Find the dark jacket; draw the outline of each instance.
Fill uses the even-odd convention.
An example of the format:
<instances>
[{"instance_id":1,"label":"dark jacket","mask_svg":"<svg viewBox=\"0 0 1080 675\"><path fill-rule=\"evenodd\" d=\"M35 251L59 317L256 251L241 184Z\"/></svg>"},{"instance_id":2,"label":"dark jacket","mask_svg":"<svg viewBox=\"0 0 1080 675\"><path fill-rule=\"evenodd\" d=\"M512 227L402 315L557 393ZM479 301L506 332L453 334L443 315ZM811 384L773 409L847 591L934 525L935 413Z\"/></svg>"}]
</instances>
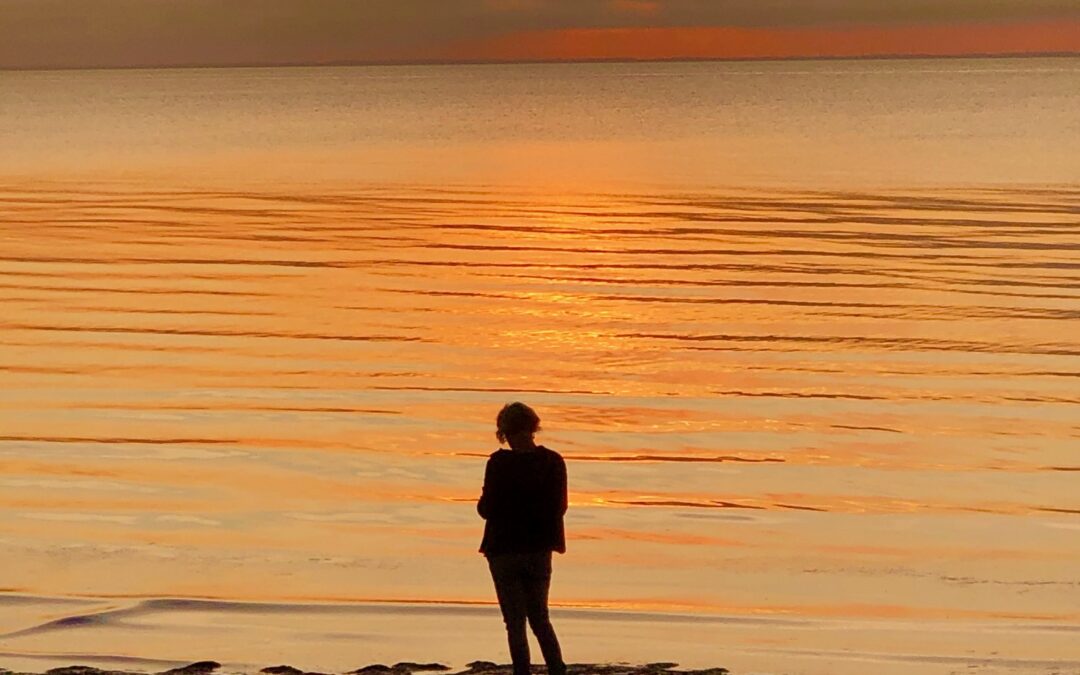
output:
<instances>
[{"instance_id":1,"label":"dark jacket","mask_svg":"<svg viewBox=\"0 0 1080 675\"><path fill-rule=\"evenodd\" d=\"M510 553L526 553L546 551L566 552L563 516L567 509L567 478L565 462L559 453L539 445L535 451L516 451L499 449L489 457L485 472L483 491L477 505L477 511L486 521L480 551L488 556Z\"/></svg>"}]
</instances>

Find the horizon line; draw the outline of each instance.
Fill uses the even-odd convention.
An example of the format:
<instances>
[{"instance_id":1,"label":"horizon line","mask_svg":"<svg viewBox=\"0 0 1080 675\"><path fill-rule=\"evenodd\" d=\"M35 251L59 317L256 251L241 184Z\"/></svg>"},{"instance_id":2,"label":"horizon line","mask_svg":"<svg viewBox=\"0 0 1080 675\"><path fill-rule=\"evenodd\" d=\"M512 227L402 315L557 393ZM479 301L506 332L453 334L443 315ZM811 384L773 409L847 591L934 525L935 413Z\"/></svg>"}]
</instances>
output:
<instances>
[{"instance_id":1,"label":"horizon line","mask_svg":"<svg viewBox=\"0 0 1080 675\"><path fill-rule=\"evenodd\" d=\"M855 61L938 60L1060 58L1080 58L1080 50L1020 53L998 52L941 55L935 54L876 54L860 56L839 56L817 55L761 57L754 56L742 57L601 58L567 59L425 59L380 61L376 60L300 61L269 63L244 62L224 63L182 63L162 65L102 65L80 66L76 65L56 66L0 66L0 72L36 72L120 70L225 69L366 67L391 66L469 66L634 63L703 63L708 62L731 63L764 62Z\"/></svg>"}]
</instances>

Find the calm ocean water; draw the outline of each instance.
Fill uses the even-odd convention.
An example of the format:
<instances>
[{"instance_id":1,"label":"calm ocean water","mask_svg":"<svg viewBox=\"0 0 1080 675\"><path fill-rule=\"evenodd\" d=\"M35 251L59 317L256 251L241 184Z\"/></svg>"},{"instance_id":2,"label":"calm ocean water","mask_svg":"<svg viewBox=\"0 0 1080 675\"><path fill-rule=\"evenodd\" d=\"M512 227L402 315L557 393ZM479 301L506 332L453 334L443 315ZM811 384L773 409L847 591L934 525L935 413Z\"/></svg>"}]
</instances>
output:
<instances>
[{"instance_id":1,"label":"calm ocean water","mask_svg":"<svg viewBox=\"0 0 1080 675\"><path fill-rule=\"evenodd\" d=\"M521 398L542 414L542 441L567 456L571 486L568 555L558 560L552 602L562 607L571 659L669 659L773 672L839 673L949 672L973 663L995 673L1080 669L1080 330L1080 59L723 63L0 73L0 540L4 548L0 665L70 657L221 660L338 669L380 658L504 658L492 601L474 507L499 405ZM90 620L22 631L73 614ZM460 612L452 632L435 612Z\"/></svg>"}]
</instances>

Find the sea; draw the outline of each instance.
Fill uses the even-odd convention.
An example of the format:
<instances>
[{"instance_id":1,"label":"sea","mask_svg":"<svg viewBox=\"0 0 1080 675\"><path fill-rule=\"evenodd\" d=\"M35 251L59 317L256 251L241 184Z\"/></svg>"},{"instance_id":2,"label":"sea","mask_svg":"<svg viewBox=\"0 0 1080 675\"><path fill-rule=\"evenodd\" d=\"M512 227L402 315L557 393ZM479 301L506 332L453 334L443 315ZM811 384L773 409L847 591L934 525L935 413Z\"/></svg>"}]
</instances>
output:
<instances>
[{"instance_id":1,"label":"sea","mask_svg":"<svg viewBox=\"0 0 1080 675\"><path fill-rule=\"evenodd\" d=\"M1080 58L991 59L464 65L0 72L0 667L38 671L75 663L151 671L205 658L248 673L276 663L335 673L377 661L509 661L474 510L501 405L522 400L542 417L537 441L564 454L569 471L568 551L554 559L552 614L569 662L678 662L688 667L727 666L736 675L1080 673Z\"/></svg>"}]
</instances>

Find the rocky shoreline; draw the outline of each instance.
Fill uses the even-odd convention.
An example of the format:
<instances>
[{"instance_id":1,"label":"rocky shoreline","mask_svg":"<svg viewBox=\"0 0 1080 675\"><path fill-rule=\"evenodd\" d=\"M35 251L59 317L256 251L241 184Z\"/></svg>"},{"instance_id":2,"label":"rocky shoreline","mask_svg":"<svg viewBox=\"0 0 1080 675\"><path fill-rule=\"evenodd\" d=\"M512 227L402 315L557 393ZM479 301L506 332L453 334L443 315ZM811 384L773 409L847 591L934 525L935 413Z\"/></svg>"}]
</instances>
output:
<instances>
[{"instance_id":1,"label":"rocky shoreline","mask_svg":"<svg viewBox=\"0 0 1080 675\"><path fill-rule=\"evenodd\" d=\"M486 661L474 661L467 664L464 670L451 673L451 667L438 663L400 662L392 665L378 664L367 665L340 675L412 675L416 673L447 673L451 675L512 675L511 664L498 664ZM680 670L677 663L658 662L640 665L622 664L568 664L568 675L729 675L729 670L719 667L698 670ZM148 675L142 671L107 670L88 666L74 665L47 670L43 675ZM220 675L221 664L214 661L198 661L183 667L158 672L153 675ZM336 675L302 670L288 665L279 665L263 668L258 672L264 675ZM6 670L0 666L0 675L40 675ZM544 665L533 665L533 672L542 675L547 674Z\"/></svg>"}]
</instances>

